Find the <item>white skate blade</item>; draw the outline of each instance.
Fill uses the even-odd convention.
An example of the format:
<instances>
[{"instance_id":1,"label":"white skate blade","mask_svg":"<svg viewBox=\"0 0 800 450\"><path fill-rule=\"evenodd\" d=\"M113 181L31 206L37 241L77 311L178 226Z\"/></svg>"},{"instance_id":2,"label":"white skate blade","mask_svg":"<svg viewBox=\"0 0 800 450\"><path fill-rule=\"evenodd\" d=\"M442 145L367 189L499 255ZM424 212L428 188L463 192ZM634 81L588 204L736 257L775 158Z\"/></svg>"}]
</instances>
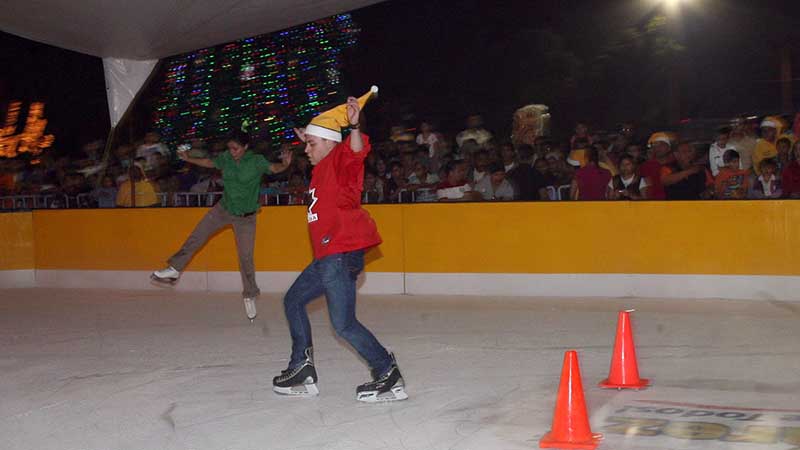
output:
<instances>
[{"instance_id":1,"label":"white skate blade","mask_svg":"<svg viewBox=\"0 0 800 450\"><path fill-rule=\"evenodd\" d=\"M319 391L315 383L311 382L313 383L304 384L288 387L283 387L273 386L273 391L279 395L299 397L313 397L318 395Z\"/></svg>"},{"instance_id":2,"label":"white skate blade","mask_svg":"<svg viewBox=\"0 0 800 450\"><path fill-rule=\"evenodd\" d=\"M254 300L250 298L243 299L245 308L246 315L252 324L257 315L257 311Z\"/></svg>"},{"instance_id":3,"label":"white skate blade","mask_svg":"<svg viewBox=\"0 0 800 450\"><path fill-rule=\"evenodd\" d=\"M357 400L366 403L381 403L406 400L408 396L404 389L404 386L396 386L387 392L380 394L377 391L363 392L357 394Z\"/></svg>"},{"instance_id":4,"label":"white skate blade","mask_svg":"<svg viewBox=\"0 0 800 450\"><path fill-rule=\"evenodd\" d=\"M174 287L178 280L177 278L160 278L152 274L150 276L151 284L158 287Z\"/></svg>"}]
</instances>

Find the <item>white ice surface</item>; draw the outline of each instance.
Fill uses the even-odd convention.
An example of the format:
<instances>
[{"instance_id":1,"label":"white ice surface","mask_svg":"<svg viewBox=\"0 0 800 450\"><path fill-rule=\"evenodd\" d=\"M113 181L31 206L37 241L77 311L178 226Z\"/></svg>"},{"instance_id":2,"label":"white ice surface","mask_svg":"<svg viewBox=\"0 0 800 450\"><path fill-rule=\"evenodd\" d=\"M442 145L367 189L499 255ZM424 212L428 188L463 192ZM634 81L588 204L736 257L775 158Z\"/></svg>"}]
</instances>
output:
<instances>
[{"instance_id":1,"label":"white ice surface","mask_svg":"<svg viewBox=\"0 0 800 450\"><path fill-rule=\"evenodd\" d=\"M607 433L601 449L671 450L680 449L789 449L800 442L800 390L800 305L792 303L696 300L560 299L457 297L366 296L359 299L359 317L397 356L411 399L381 406L355 402L354 387L368 378L368 371L359 358L332 334L323 300L312 304L311 315L321 395L315 399L281 398L271 392L271 378L286 366L290 340L278 296L262 296L258 302L259 314L253 326L246 320L241 300L233 294L150 291L18 289L0 291L0 450L254 450L258 449L351 450L478 450L538 448L538 440L550 427L564 350L578 349L593 431ZM653 378L653 387L643 392L602 391L595 386L608 372L618 309L636 308L633 319L641 375ZM606 431L614 416L662 420L653 437L644 428L626 435ZM729 429L724 438L700 440L704 430L685 429L684 421L705 421ZM671 402L732 408L677 406L647 402ZM731 443L738 438L762 443Z\"/></svg>"}]
</instances>

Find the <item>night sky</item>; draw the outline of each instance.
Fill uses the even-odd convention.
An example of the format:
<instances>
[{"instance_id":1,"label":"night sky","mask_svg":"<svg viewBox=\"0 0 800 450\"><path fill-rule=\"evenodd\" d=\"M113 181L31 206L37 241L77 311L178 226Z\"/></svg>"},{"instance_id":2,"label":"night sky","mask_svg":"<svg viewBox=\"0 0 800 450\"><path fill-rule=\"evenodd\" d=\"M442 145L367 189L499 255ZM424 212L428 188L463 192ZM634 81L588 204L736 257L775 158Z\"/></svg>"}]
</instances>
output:
<instances>
[{"instance_id":1,"label":"night sky","mask_svg":"<svg viewBox=\"0 0 800 450\"><path fill-rule=\"evenodd\" d=\"M467 113L483 112L490 128L507 134L513 110L528 103L546 103L552 108L555 132L567 132L576 120L585 120L605 128L625 120L655 123L667 120L664 112L651 106L664 103L663 68L643 53L608 52L621 30L632 28L642 30L653 16L655 0L453 1L392 0L353 12L362 30L359 45L346 54L345 84L356 93L373 83L381 85L381 100L376 109L383 126L402 119L431 118L447 129L457 130ZM800 2L735 0L689 0L689 4L670 16L670 36L685 46L672 73L680 79L680 112L682 117L717 118L740 114L781 112L779 75L781 48L788 44L793 58L794 79L800 77ZM91 139L105 137L109 125L101 60L0 33L0 109L12 99L47 102L48 131L57 135L56 148L70 152ZM800 82L794 81L794 105L800 105Z\"/></svg>"}]
</instances>

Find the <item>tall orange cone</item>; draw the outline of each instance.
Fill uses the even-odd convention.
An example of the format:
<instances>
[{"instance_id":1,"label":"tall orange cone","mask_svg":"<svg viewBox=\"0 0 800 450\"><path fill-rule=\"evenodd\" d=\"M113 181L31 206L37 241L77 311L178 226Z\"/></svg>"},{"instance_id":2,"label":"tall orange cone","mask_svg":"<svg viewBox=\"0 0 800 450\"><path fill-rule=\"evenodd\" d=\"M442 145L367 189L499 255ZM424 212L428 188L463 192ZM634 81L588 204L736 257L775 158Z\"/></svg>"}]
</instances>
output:
<instances>
[{"instance_id":1,"label":"tall orange cone","mask_svg":"<svg viewBox=\"0 0 800 450\"><path fill-rule=\"evenodd\" d=\"M577 351L566 351L565 355L551 430L541 439L539 444L540 448L578 449L595 450L603 436L591 432L587 413L578 360Z\"/></svg>"},{"instance_id":2,"label":"tall orange cone","mask_svg":"<svg viewBox=\"0 0 800 450\"><path fill-rule=\"evenodd\" d=\"M613 389L641 389L646 387L650 384L649 380L640 378L639 374L635 348L629 316L633 310L619 312L618 323L614 348L611 363L609 377L599 383L599 387Z\"/></svg>"}]
</instances>

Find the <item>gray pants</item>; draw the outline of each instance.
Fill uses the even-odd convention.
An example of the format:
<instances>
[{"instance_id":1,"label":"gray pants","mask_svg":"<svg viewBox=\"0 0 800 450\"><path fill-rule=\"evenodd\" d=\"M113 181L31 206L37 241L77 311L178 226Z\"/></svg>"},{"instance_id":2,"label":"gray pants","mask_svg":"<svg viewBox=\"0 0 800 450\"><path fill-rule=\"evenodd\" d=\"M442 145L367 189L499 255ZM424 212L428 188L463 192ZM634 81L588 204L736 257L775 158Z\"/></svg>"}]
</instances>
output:
<instances>
[{"instance_id":1,"label":"gray pants","mask_svg":"<svg viewBox=\"0 0 800 450\"><path fill-rule=\"evenodd\" d=\"M167 261L175 269L182 272L196 252L205 244L210 237L222 228L229 225L233 226L239 260L239 265L243 286L242 296L252 298L258 296L260 292L255 280L254 257L254 251L256 224L256 214L245 217L231 215L218 203L201 220L178 252Z\"/></svg>"}]
</instances>

